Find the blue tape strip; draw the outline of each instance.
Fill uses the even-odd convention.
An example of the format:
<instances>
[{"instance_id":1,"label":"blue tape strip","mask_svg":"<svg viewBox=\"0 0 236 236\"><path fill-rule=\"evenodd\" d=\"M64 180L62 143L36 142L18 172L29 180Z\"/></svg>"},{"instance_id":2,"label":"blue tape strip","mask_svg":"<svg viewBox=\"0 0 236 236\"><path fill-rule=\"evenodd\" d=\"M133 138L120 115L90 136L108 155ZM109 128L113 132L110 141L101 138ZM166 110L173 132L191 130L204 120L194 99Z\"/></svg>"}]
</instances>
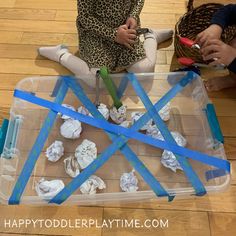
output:
<instances>
[{"instance_id":1,"label":"blue tape strip","mask_svg":"<svg viewBox=\"0 0 236 236\"><path fill-rule=\"evenodd\" d=\"M16 183L11 196L9 199L9 204L19 204L20 200L21 197L30 177L35 166L36 162L38 159L50 132L55 120L57 116L57 112L52 110L48 112L48 114L37 138L31 150L19 177ZM61 86L59 90L56 98L55 101L56 104L61 104L67 92L68 88L64 82L62 80ZM29 94L27 95L34 97L33 95Z\"/></svg>"},{"instance_id":2,"label":"blue tape strip","mask_svg":"<svg viewBox=\"0 0 236 236\"><path fill-rule=\"evenodd\" d=\"M182 85L177 85L179 86L176 86L172 89L172 93L171 91L167 93L166 98L165 100L165 95L163 98L161 102L159 103L163 105L160 105L160 106L160 110L169 100L170 99L172 99L175 95L176 94L182 89ZM135 169L139 169L139 166L143 169L146 168L146 167L141 164L143 163L138 163L139 165L136 165ZM139 122L140 123L140 127L144 126L141 124L143 123L144 125L145 121L141 122L142 120L141 118ZM151 183L151 185L155 185L155 181L147 181ZM183 81L186 81L186 79L189 80L189 78L183 78L182 82ZM136 123L137 129L138 130L139 130L138 123ZM169 200L172 200L173 198L172 196L172 199L169 195ZM15 93L15 96L17 96L17 90ZM30 100L27 101L33 101L32 97ZM166 193L162 194L165 195L166 195ZM59 200L61 199L63 198L59 198ZM28 94L23 94L26 95ZM18 92L20 92L19 90ZM148 178L148 175L147 176Z\"/></svg>"},{"instance_id":3,"label":"blue tape strip","mask_svg":"<svg viewBox=\"0 0 236 236\"><path fill-rule=\"evenodd\" d=\"M153 190L157 196L168 196L170 201L174 198L169 196L169 195L161 185L150 172L146 167L138 158L134 152L125 144L128 139L122 136L117 139L114 143L118 143L118 146L113 150L113 154L120 147L121 152L132 165L140 174L146 182ZM101 114L96 108L95 106L89 99L83 91L82 87L79 84L75 79L68 80L67 77L66 81L68 85L72 90L77 97L89 111L94 117L103 120L109 124L104 118ZM73 184L70 185L70 191L72 189L75 191L83 182L80 181L81 176L79 174ZM50 201L55 203L60 204L62 199L60 193L55 198ZM100 156L100 161L104 164L103 160L106 156L109 149L106 149ZM84 170L83 178L89 178L91 171ZM107 133L110 138L114 141L118 136L111 133ZM99 168L102 166L100 164L96 166ZM97 169L93 168L93 174ZM73 192L69 192L67 195L68 196ZM63 193L65 197L65 192L63 192Z\"/></svg>"},{"instance_id":4,"label":"blue tape strip","mask_svg":"<svg viewBox=\"0 0 236 236\"><path fill-rule=\"evenodd\" d=\"M86 108L90 111L91 111L92 115L99 118L99 117L103 119L102 115L97 113L97 112L96 108L94 111L94 105L87 99L86 101L86 95L82 93L82 88L75 84L73 84L70 86L73 91L78 97L78 99L82 101L82 103L86 104ZM75 180L74 178L73 182L69 185L70 190L63 190L63 192L59 193L56 197L49 202L51 202L59 204L63 201L64 201L83 183L79 180ZM185 77L181 82L181 84L180 84L174 88L173 88L172 92L167 93L166 97L164 96L160 103L160 109L171 99L190 81L189 77ZM128 151L126 146L125 149L125 155L128 160L132 163L133 163L134 168L140 172L140 170L137 165L138 162L142 165L139 165L143 171L141 173L147 168L137 159L135 155L130 154L129 149ZM156 180L151 182L147 179L149 172L145 172L147 173L143 176L145 180L145 182L146 180L158 196L155 185L156 184L158 186L156 183ZM140 119L135 125L137 126L135 130L139 130L145 123L145 120ZM120 91L123 91L127 85L128 79L126 78L121 81L123 81L120 86ZM89 170L86 176L86 170L83 171L85 175L83 178L84 182L86 179L91 173L90 174ZM68 79L70 78L66 78L67 82L70 84L72 79L73 83L74 82L74 78ZM160 194L160 190L161 186L159 186L159 191L158 189L159 195L166 195L166 193L162 194ZM122 140L117 139L114 143L120 143ZM169 196L170 201L174 198ZM120 97L122 93L124 92L120 92ZM123 143L125 143L125 140L123 140ZM127 155L127 151L128 153L130 155ZM135 158L135 160L131 160L134 158ZM100 157L101 159L102 161L102 157ZM80 178L79 176L76 178ZM190 77L193 78L193 76ZM132 159L130 159L131 156ZM90 110L92 109L93 111ZM96 111L95 113L93 112ZM140 122L140 127L139 125ZM100 167L99 165L98 168ZM94 172L96 171L95 169Z\"/></svg>"},{"instance_id":5,"label":"blue tape strip","mask_svg":"<svg viewBox=\"0 0 236 236\"><path fill-rule=\"evenodd\" d=\"M218 120L216 114L215 109L213 104L209 103L207 105L205 110L206 114L209 124L212 134L213 138L218 141L222 143L224 143L224 139ZM214 178L223 176L227 174L226 172L220 169L214 169L216 170L211 170L206 172L205 174L207 181Z\"/></svg>"},{"instance_id":6,"label":"blue tape strip","mask_svg":"<svg viewBox=\"0 0 236 236\"><path fill-rule=\"evenodd\" d=\"M20 91L16 91L15 96L21 98L30 102L32 101L33 103L43 105L41 104L42 100L46 103L46 107L51 108L56 110L59 108L58 113L59 111L63 114L65 114L77 119L81 120L83 123L83 114L82 117L75 116L80 114L74 112L74 114L70 113L70 110L61 106L57 107L57 105L49 102L45 100L34 97L35 96L29 96L29 94L25 94L25 93ZM165 142L160 141L155 139L155 140L139 133L138 132L134 132L134 133L130 135L130 132L126 133L127 129L118 126L119 131L121 128L123 133L123 134L127 136L128 137L136 136L137 135L140 140L142 139L146 139L148 144L175 152L170 148L176 148L177 153L181 155L183 155L182 151L187 151L183 148L179 148L178 146L167 144L166 146ZM223 168L225 168L229 173L230 167L230 166L228 162L219 159L214 157L212 157L202 154L203 158L199 158L199 153L194 151L188 150L193 159L201 161L206 164L213 165L213 166L222 167L222 163L224 165ZM155 105L157 110L159 107L159 111L162 108L161 103L166 104L165 100L168 100L167 98L168 96L169 100L177 94L181 90L183 85L185 84L186 86L186 81L190 81L188 77L190 76L186 77L170 91ZM148 120L148 115L145 114L137 123L135 123L137 129L139 129L140 128L137 126L138 122L141 128ZM110 124L107 129L107 130L112 132L117 133L118 130L115 127L110 127ZM100 124L100 127L96 122L94 126L99 128L103 127L103 124ZM36 98L36 102L34 99ZM90 122L86 123L90 124ZM86 121L86 116L85 119ZM90 118L93 119L95 118Z\"/></svg>"},{"instance_id":7,"label":"blue tape strip","mask_svg":"<svg viewBox=\"0 0 236 236\"><path fill-rule=\"evenodd\" d=\"M5 119L4 119L2 123L2 126L0 128L0 157L3 151L6 137L9 124L9 120Z\"/></svg>"},{"instance_id":8,"label":"blue tape strip","mask_svg":"<svg viewBox=\"0 0 236 236\"><path fill-rule=\"evenodd\" d=\"M56 97L60 89L63 82L63 81L60 77L58 80L57 78L56 84L53 91L51 95L51 97Z\"/></svg>"},{"instance_id":9,"label":"blue tape strip","mask_svg":"<svg viewBox=\"0 0 236 236\"><path fill-rule=\"evenodd\" d=\"M205 174L206 180L208 181L215 178L224 176L228 174L225 170L221 169L213 169L215 170L207 171Z\"/></svg>"},{"instance_id":10,"label":"blue tape strip","mask_svg":"<svg viewBox=\"0 0 236 236\"><path fill-rule=\"evenodd\" d=\"M29 102L45 107L61 114L69 116L74 119L81 121L81 122L112 133L122 135L126 137L132 138L142 142L161 149L165 149L172 152L185 157L190 158L194 160L199 161L205 164L217 167L217 168L224 169L228 172L230 172L230 164L228 161L220 159L216 157L211 156L176 145L150 137L134 130L138 129L139 130L142 126L146 124L149 119L149 115L145 114L132 126L133 127L128 129L123 127L102 121L79 113L62 106L54 103L34 96L19 90L15 90L14 96L22 99ZM158 105L161 100L161 98L157 104Z\"/></svg>"},{"instance_id":11,"label":"blue tape strip","mask_svg":"<svg viewBox=\"0 0 236 236\"><path fill-rule=\"evenodd\" d=\"M127 76L128 80L129 79L133 86L137 94L141 99L147 111L152 118L155 123L157 127L160 131L165 140L169 143L171 143L177 145L177 143L168 129L168 128L156 110L152 103L134 74L129 73ZM180 165L185 173L188 179L194 188L196 192L196 195L201 196L207 193L204 186L191 166L188 162L186 158L182 156L179 156L175 154L175 156Z\"/></svg>"},{"instance_id":12,"label":"blue tape strip","mask_svg":"<svg viewBox=\"0 0 236 236\"><path fill-rule=\"evenodd\" d=\"M224 143L224 138L218 121L215 110L214 105L209 103L206 107L206 113L211 130L214 138L219 141L219 142Z\"/></svg>"},{"instance_id":13,"label":"blue tape strip","mask_svg":"<svg viewBox=\"0 0 236 236\"><path fill-rule=\"evenodd\" d=\"M94 104L90 102L90 101L83 92L83 89L72 79L68 81L68 78L66 78L68 83L73 91L81 101L91 113L94 117L96 117L104 119L101 114L99 114L94 106ZM59 204L63 201L65 201L83 182L79 181L81 177L85 181L88 176L92 174L88 171L87 176L86 174L86 170L83 171L84 175L82 177L78 176L75 180L74 178L73 183L70 183L69 188L64 190L56 196L54 196L56 197L49 202L51 202ZM136 157L136 155L132 155L132 154L127 146L126 146L121 149L121 152L123 148L123 154L124 154L128 160L132 163L136 170L137 170L137 166L135 166L139 161ZM119 95L122 96L123 92L125 89L127 85L128 81L128 79L124 77L120 85L119 90L120 91ZM147 182L148 183L153 185L157 181L148 181L147 176L146 176L148 172L146 172L144 176L141 174ZM185 86L188 82L185 81L190 81L189 78L184 78L184 79L181 84ZM167 99L162 99L163 106L162 107L170 100ZM121 144L121 140L116 140L115 143L117 143ZM158 195L156 191L155 190L155 186L151 186L156 194ZM140 170L145 170L146 166L143 166L139 171L140 173ZM140 127L139 128L136 122L137 128L137 130L144 125L140 125ZM101 160L106 157L100 156ZM114 135L110 135L111 139L113 137L114 139ZM184 88L181 86L182 87L177 87L180 89ZM102 155L106 155L105 151ZM170 199L170 196L168 200L172 200L174 198ZM125 143L125 139L124 138L123 143ZM159 194L160 196L160 190L158 190ZM172 90L177 93L177 89L176 91ZM159 187L163 188L160 185ZM140 120L140 124L142 123ZM171 93L167 94L170 95ZM163 194L166 195L166 193ZM161 190L163 193L162 189Z\"/></svg>"}]
</instances>

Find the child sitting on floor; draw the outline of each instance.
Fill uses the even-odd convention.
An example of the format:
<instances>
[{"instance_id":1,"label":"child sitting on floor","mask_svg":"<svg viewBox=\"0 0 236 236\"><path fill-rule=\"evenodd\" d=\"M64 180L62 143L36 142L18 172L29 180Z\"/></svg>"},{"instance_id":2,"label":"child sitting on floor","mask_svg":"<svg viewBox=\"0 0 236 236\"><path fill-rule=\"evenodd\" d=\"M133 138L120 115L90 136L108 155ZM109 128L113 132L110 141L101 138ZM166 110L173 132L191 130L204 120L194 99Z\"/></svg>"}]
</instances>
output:
<instances>
[{"instance_id":1,"label":"child sitting on floor","mask_svg":"<svg viewBox=\"0 0 236 236\"><path fill-rule=\"evenodd\" d=\"M101 0L78 0L78 9L77 26L79 37L79 50L78 57L71 54L65 46L61 45L53 47L43 47L39 48L39 54L52 60L60 63L76 75L95 75L99 67L106 66L112 72L117 72L125 70L136 73L145 72L154 72L156 61L156 52L158 44L172 37L174 31L169 29L165 30L152 30L144 35L144 43L142 43L136 33L136 29L140 27L140 20L139 16L144 4L144 0L129 0L125 1Z\"/></svg>"},{"instance_id":2,"label":"child sitting on floor","mask_svg":"<svg viewBox=\"0 0 236 236\"><path fill-rule=\"evenodd\" d=\"M204 31L197 35L196 41L201 47L201 52L204 60L210 60L214 61L209 64L214 65L223 64L227 67L229 71L229 75L222 77L218 77L210 79L205 83L206 88L210 91L217 91L226 88L232 87L236 87L236 31L235 36L233 40L228 45L220 40L223 30L228 26L236 24L236 4L229 4L219 9L213 17L211 21L211 25Z\"/></svg>"}]
</instances>

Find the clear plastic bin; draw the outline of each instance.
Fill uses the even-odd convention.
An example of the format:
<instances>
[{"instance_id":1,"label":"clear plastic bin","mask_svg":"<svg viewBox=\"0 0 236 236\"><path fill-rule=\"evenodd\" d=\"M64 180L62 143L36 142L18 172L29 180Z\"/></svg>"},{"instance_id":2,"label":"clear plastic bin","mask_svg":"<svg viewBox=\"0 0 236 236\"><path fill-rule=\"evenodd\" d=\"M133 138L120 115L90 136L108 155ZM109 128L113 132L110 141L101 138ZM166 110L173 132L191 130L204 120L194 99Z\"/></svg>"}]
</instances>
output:
<instances>
[{"instance_id":1,"label":"clear plastic bin","mask_svg":"<svg viewBox=\"0 0 236 236\"><path fill-rule=\"evenodd\" d=\"M1 202L7 204L19 175L48 112L47 109L14 97L10 113L10 121L3 154L0 159L0 194ZM210 102L200 77L198 77L184 88L171 102L171 117L167 124L170 131L179 131L187 140L187 148L226 160L223 144L214 137L205 111L206 107ZM35 185L42 177L48 180L61 179L66 184L70 182L72 178L65 173L63 159L74 153L77 146L85 139L89 139L97 144L98 153L102 152L111 142L103 130L82 124L83 132L80 138L76 140L65 139L60 134L60 130L63 120L58 116L26 187L21 200L21 204L49 204L36 195ZM103 204L113 202L146 201L157 197L136 171L135 173L139 181L139 188L137 192L129 193L120 191L120 178L123 173L132 171L132 166L120 152L116 152L95 174L104 180L107 186L105 190L100 190L94 195L82 195L79 188L64 204L73 204L86 205ZM127 143L169 193L175 193L176 197L185 197L194 196L194 190L183 172L179 170L175 173L161 164L160 159L163 151L132 139ZM153 103L157 102L162 96L184 76L187 72L175 72L177 73L153 74L136 74L139 80ZM52 101L55 99L51 96L57 81L57 77L34 77L24 79L17 85L17 89L27 91L39 97ZM227 188L230 181L230 174L206 181L205 172L215 168L190 159L188 160L206 188L207 192L218 192ZM131 111L145 111L142 101L136 94L130 82L122 99L123 104L128 106L129 120ZM45 156L45 150L56 140L60 140L64 143L65 155L56 163L49 162ZM82 105L70 89L63 103L69 104L77 108ZM100 90L100 97L99 101L112 107L112 100L105 88ZM80 83L91 100L95 102L95 89L81 81ZM112 75L115 84L119 85L123 74ZM83 78L85 81L92 78Z\"/></svg>"}]
</instances>

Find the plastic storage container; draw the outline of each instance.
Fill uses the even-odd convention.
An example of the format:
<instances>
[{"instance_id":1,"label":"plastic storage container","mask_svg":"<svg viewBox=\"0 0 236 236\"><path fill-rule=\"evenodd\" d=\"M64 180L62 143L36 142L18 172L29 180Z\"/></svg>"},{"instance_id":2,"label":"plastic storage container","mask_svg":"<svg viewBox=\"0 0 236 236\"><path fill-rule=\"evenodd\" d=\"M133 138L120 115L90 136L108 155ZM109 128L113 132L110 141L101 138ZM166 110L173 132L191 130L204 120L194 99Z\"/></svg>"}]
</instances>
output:
<instances>
[{"instance_id":1,"label":"plastic storage container","mask_svg":"<svg viewBox=\"0 0 236 236\"><path fill-rule=\"evenodd\" d=\"M166 122L170 131L179 131L187 140L187 148L226 160L220 130L214 130L218 123L216 117L207 108L210 103L200 76L187 85L170 101L171 105L170 120ZM3 152L0 159L0 194L1 202L7 204L20 173L48 113L48 109L14 97L11 109L8 131ZM48 202L39 197L36 193L35 188L36 183L43 177L47 180L60 179L66 184L73 180L65 173L63 159L74 153L77 146L85 139L89 139L97 144L98 153L102 152L108 145L112 143L103 130L82 124L83 130L81 137L76 140L65 139L60 134L60 130L63 120L58 116L36 164L21 199L21 204L48 204ZM120 191L120 178L123 173L132 171L133 167L118 150L95 174L104 180L107 189L99 191L93 195L82 195L79 189L73 193L65 203L83 205L104 204L109 202L146 201L157 197L136 171L135 174L139 180L137 192L129 193ZM168 192L179 197L187 197L194 195L195 191L182 171L178 170L176 173L164 167L160 162L162 150L132 139L129 139L128 144L140 159ZM185 76L187 72L177 72L162 74L140 74L136 75L152 102L156 102ZM21 81L16 88L51 101L55 100L52 95L59 77L31 77ZM189 161L208 192L218 192L225 189L229 185L230 175L228 174L207 181L205 175L207 171L215 169L214 167L189 159ZM132 111L146 111L142 102L135 92L131 84L129 83L121 100L128 108L128 121ZM56 139L64 142L65 154L57 163L49 162L45 156L45 151ZM82 105L70 89L63 102L77 108ZM96 98L96 89L79 80L87 96L94 102ZM105 88L101 88L99 101L112 107L112 99ZM112 76L114 82L118 87L124 75L118 74ZM85 82L93 78L83 78Z\"/></svg>"}]
</instances>

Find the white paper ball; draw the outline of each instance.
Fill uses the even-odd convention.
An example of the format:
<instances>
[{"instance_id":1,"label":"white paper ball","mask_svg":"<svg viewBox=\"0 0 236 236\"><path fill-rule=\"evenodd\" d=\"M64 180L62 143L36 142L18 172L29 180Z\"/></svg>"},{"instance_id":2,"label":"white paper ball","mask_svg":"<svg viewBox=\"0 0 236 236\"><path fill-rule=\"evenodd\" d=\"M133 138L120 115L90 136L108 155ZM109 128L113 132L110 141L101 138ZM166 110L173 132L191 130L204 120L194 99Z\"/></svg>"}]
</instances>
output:
<instances>
[{"instance_id":1,"label":"white paper ball","mask_svg":"<svg viewBox=\"0 0 236 236\"><path fill-rule=\"evenodd\" d=\"M60 132L63 137L70 139L75 139L79 138L82 131L82 129L81 122L77 120L69 119L65 121L60 128Z\"/></svg>"},{"instance_id":2,"label":"white paper ball","mask_svg":"<svg viewBox=\"0 0 236 236\"><path fill-rule=\"evenodd\" d=\"M58 161L64 154L64 150L63 143L60 141L56 141L53 143L47 148L46 153L46 157L47 157L49 161L54 162Z\"/></svg>"},{"instance_id":3,"label":"white paper ball","mask_svg":"<svg viewBox=\"0 0 236 236\"><path fill-rule=\"evenodd\" d=\"M88 180L87 180L81 185L80 190L82 193L83 194L96 194L98 188L99 189L101 190L106 188L106 185L102 179L97 176L93 175L91 176L90 176Z\"/></svg>"},{"instance_id":4,"label":"white paper ball","mask_svg":"<svg viewBox=\"0 0 236 236\"><path fill-rule=\"evenodd\" d=\"M51 199L59 193L64 187L65 186L62 180L54 180L48 181L43 179L45 178L43 178L36 184L35 189L39 197L41 197L46 200L50 200Z\"/></svg>"},{"instance_id":5,"label":"white paper ball","mask_svg":"<svg viewBox=\"0 0 236 236\"><path fill-rule=\"evenodd\" d=\"M96 144L89 140L85 139L76 149L75 153L75 157L76 157L79 164L82 170L83 169L84 169L97 158L97 151Z\"/></svg>"}]
</instances>

